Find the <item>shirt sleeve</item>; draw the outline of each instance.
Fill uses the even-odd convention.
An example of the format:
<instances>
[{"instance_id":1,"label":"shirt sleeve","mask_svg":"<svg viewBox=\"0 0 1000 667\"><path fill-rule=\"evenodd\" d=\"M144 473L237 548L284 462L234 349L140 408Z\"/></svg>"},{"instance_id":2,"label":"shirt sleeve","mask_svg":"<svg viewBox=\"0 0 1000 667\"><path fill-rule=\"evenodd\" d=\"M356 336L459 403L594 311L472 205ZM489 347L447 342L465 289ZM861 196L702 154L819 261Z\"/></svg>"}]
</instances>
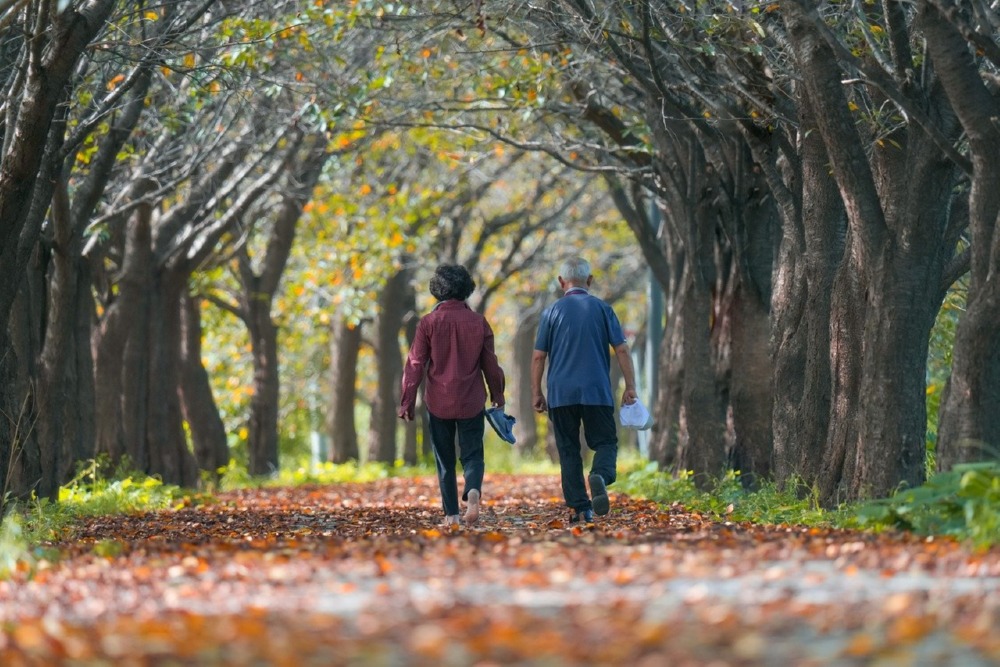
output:
<instances>
[{"instance_id":1,"label":"shirt sleeve","mask_svg":"<svg viewBox=\"0 0 1000 667\"><path fill-rule=\"evenodd\" d=\"M491 401L500 405L505 404L504 394L505 388L505 376L496 356L494 346L494 334L490 325L484 318L483 322L484 330L483 346L480 357L480 366L483 372L490 394Z\"/></svg>"},{"instance_id":2,"label":"shirt sleeve","mask_svg":"<svg viewBox=\"0 0 1000 667\"><path fill-rule=\"evenodd\" d=\"M627 341L624 334L619 320L615 312L610 306L606 306L606 313L609 341L612 347L616 347Z\"/></svg>"},{"instance_id":3,"label":"shirt sleeve","mask_svg":"<svg viewBox=\"0 0 1000 667\"><path fill-rule=\"evenodd\" d=\"M415 405L417 390L424 376L424 369L430 354L429 333L426 319L422 319L418 322L413 343L407 357L403 372L400 401L400 407L412 412Z\"/></svg>"},{"instance_id":4,"label":"shirt sleeve","mask_svg":"<svg viewBox=\"0 0 1000 667\"><path fill-rule=\"evenodd\" d=\"M550 316L551 308L546 308L542 313L536 335L534 349L548 353L550 352L550 339L551 323Z\"/></svg>"}]
</instances>

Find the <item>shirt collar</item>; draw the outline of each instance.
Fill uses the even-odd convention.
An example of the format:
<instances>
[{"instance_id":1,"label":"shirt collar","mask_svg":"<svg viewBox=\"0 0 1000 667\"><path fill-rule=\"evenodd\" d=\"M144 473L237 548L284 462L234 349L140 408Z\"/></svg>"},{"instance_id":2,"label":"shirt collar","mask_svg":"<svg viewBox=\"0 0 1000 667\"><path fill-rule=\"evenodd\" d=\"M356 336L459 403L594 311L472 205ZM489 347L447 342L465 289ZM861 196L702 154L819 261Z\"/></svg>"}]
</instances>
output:
<instances>
[{"instance_id":1,"label":"shirt collar","mask_svg":"<svg viewBox=\"0 0 1000 667\"><path fill-rule=\"evenodd\" d=\"M468 304L464 300L454 299L449 299L437 303L432 310L437 310L441 308L469 308Z\"/></svg>"},{"instance_id":2,"label":"shirt collar","mask_svg":"<svg viewBox=\"0 0 1000 667\"><path fill-rule=\"evenodd\" d=\"M584 287L574 286L565 291L563 295L580 294L589 294L589 290Z\"/></svg>"}]
</instances>

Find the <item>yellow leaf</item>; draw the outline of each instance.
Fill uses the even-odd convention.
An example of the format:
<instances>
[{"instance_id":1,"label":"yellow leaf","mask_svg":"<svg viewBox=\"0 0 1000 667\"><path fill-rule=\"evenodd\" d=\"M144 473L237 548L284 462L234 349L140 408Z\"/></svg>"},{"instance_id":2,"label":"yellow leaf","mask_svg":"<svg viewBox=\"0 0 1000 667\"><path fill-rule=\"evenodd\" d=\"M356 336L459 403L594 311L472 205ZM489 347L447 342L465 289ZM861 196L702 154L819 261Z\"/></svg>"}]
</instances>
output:
<instances>
[{"instance_id":1,"label":"yellow leaf","mask_svg":"<svg viewBox=\"0 0 1000 667\"><path fill-rule=\"evenodd\" d=\"M154 21L158 20L159 16L156 11L148 10L144 15L145 18L150 21Z\"/></svg>"},{"instance_id":2,"label":"yellow leaf","mask_svg":"<svg viewBox=\"0 0 1000 667\"><path fill-rule=\"evenodd\" d=\"M849 110L853 111L857 111L859 108L854 102L850 101L849 100L848 106Z\"/></svg>"},{"instance_id":3,"label":"yellow leaf","mask_svg":"<svg viewBox=\"0 0 1000 667\"><path fill-rule=\"evenodd\" d=\"M118 74L109 81L107 85L108 90L114 90L120 82L121 83L125 78L125 74Z\"/></svg>"},{"instance_id":4,"label":"yellow leaf","mask_svg":"<svg viewBox=\"0 0 1000 667\"><path fill-rule=\"evenodd\" d=\"M194 53L187 53L184 58L184 65L189 68L193 68L196 63L196 59Z\"/></svg>"},{"instance_id":5,"label":"yellow leaf","mask_svg":"<svg viewBox=\"0 0 1000 667\"><path fill-rule=\"evenodd\" d=\"M870 28L873 34L880 34L884 32L883 28L880 26L876 24L871 24Z\"/></svg>"},{"instance_id":6,"label":"yellow leaf","mask_svg":"<svg viewBox=\"0 0 1000 667\"><path fill-rule=\"evenodd\" d=\"M240 427L238 431L238 437L242 440L246 440L248 436L248 429L245 427Z\"/></svg>"},{"instance_id":7,"label":"yellow leaf","mask_svg":"<svg viewBox=\"0 0 1000 667\"><path fill-rule=\"evenodd\" d=\"M360 189L359 191L361 195L367 195L371 193L372 191L372 187L368 184L363 184Z\"/></svg>"},{"instance_id":8,"label":"yellow leaf","mask_svg":"<svg viewBox=\"0 0 1000 667\"><path fill-rule=\"evenodd\" d=\"M219 82L217 81L212 81L209 88L211 93L217 93L221 90L221 86Z\"/></svg>"}]
</instances>

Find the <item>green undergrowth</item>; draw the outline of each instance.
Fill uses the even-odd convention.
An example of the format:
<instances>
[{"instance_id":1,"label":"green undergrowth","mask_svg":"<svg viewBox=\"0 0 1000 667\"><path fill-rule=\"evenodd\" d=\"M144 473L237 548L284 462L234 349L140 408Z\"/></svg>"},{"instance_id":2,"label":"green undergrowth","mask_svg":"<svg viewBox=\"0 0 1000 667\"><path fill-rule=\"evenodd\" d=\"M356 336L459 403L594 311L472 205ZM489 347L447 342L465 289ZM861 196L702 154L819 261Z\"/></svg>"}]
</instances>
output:
<instances>
[{"instance_id":1,"label":"green undergrowth","mask_svg":"<svg viewBox=\"0 0 1000 667\"><path fill-rule=\"evenodd\" d=\"M944 535L970 542L977 547L984 548L1000 544L1000 461L956 465L950 471L934 474L923 486L900 490L891 497L862 504L857 509L858 525L874 529L895 528L923 535Z\"/></svg>"},{"instance_id":2,"label":"green undergrowth","mask_svg":"<svg viewBox=\"0 0 1000 667\"><path fill-rule=\"evenodd\" d=\"M205 498L197 492L166 484L154 477L126 472L121 466L112 470L105 460L97 459L80 467L76 476L60 489L57 502L44 498L33 498L27 501L13 502L8 506L0 524L0 578L6 576L20 563L32 563L40 559L52 560L58 557L58 552L44 545L70 537L74 523L85 517L152 511L201 502Z\"/></svg>"},{"instance_id":3,"label":"green undergrowth","mask_svg":"<svg viewBox=\"0 0 1000 667\"><path fill-rule=\"evenodd\" d=\"M690 474L677 475L659 470L655 463L643 463L623 472L615 486L616 490L665 504L679 503L687 509L723 520L771 525L800 525L816 527L850 528L879 532L891 529L908 531L918 535L951 536L976 548L986 548L1000 544L1000 462L956 465L952 471L934 474L923 486L900 490L891 497L826 509L820 505L817 492L801 485L790 484L781 490L770 482L753 491L744 489L738 472L732 472L699 490Z\"/></svg>"},{"instance_id":4,"label":"green undergrowth","mask_svg":"<svg viewBox=\"0 0 1000 667\"><path fill-rule=\"evenodd\" d=\"M835 527L849 524L850 516L844 509L830 510L822 508L815 493L792 484L781 490L774 483L766 483L751 491L744 488L739 472L730 471L722 478L698 487L690 473L676 474L659 470L657 463L646 463L640 467L624 471L615 485L616 490L635 496L646 498L662 504L678 503L690 511L733 522L749 522L768 525L796 525Z\"/></svg>"}]
</instances>

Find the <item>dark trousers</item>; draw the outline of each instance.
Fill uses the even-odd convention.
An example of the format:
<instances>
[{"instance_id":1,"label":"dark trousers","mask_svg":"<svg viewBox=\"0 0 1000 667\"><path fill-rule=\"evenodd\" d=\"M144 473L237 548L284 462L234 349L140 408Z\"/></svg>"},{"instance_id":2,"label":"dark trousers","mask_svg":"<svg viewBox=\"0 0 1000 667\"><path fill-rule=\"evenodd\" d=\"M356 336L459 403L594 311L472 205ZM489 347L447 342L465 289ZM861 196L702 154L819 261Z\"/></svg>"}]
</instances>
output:
<instances>
[{"instance_id":1,"label":"dark trousers","mask_svg":"<svg viewBox=\"0 0 1000 667\"><path fill-rule=\"evenodd\" d=\"M481 491L485 468L483 443L484 431L484 413L468 419L441 419L429 413L429 429L435 457L443 508L446 515L455 515L459 513L459 506L456 473L456 435L464 477L464 488L462 499L467 500L468 492L473 489Z\"/></svg>"},{"instance_id":2,"label":"dark trousers","mask_svg":"<svg viewBox=\"0 0 1000 667\"><path fill-rule=\"evenodd\" d=\"M567 506L576 511L580 511L593 508L584 479L580 435L581 423L588 447L595 452L590 473L600 475L608 486L615 481L618 444L614 406L570 405L548 409L549 419L552 424L560 462L562 489Z\"/></svg>"}]
</instances>

